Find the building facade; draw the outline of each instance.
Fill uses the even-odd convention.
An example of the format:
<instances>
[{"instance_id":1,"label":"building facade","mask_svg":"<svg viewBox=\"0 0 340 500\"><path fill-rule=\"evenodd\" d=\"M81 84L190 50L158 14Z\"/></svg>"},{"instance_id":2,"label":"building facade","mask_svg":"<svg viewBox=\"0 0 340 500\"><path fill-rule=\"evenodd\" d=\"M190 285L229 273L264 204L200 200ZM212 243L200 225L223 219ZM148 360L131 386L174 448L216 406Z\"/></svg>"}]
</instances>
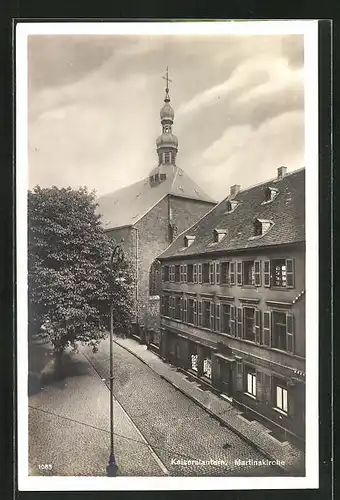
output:
<instances>
[{"instance_id":1,"label":"building facade","mask_svg":"<svg viewBox=\"0 0 340 500\"><path fill-rule=\"evenodd\" d=\"M304 224L304 169L287 174L285 168L281 167L276 178L243 191L237 186L232 187L229 196L178 238L159 258L162 264L161 325L160 356L180 368L243 410L285 436L303 444L305 424L305 247Z\"/></svg>"},{"instance_id":2,"label":"building facade","mask_svg":"<svg viewBox=\"0 0 340 500\"><path fill-rule=\"evenodd\" d=\"M217 203L204 192L177 164L178 139L172 132L174 112L170 104L169 90L167 86L163 107L160 112L162 133L156 140L157 163L147 177L124 188L100 197L98 211L101 215L104 226L108 235L121 245L131 265L134 278L133 291L135 314L133 329L134 335L158 349L159 343L159 299L161 283L160 264L157 258L178 235L207 213Z\"/></svg>"}]
</instances>

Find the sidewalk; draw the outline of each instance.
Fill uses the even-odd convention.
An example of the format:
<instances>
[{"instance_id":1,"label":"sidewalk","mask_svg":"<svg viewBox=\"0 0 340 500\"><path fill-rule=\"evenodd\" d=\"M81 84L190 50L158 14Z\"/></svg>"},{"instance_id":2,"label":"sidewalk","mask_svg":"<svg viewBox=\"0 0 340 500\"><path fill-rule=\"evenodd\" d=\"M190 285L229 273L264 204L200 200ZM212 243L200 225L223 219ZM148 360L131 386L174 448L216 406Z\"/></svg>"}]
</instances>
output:
<instances>
[{"instance_id":1,"label":"sidewalk","mask_svg":"<svg viewBox=\"0 0 340 500\"><path fill-rule=\"evenodd\" d=\"M183 373L179 371L173 366L162 361L161 358L136 341L130 338L123 338L115 337L115 342L122 347L138 358L152 369L152 370L170 383L177 389L194 401L200 406L250 444L254 446L270 460L278 460L285 463L281 467L286 471L294 474L302 474L304 467L304 453L287 441L281 442L272 436L270 430L255 420L250 422L243 417L241 412L236 409L233 405L209 391L204 391L200 388L198 383L189 381Z\"/></svg>"},{"instance_id":2,"label":"sidewalk","mask_svg":"<svg viewBox=\"0 0 340 500\"><path fill-rule=\"evenodd\" d=\"M51 359L49 346L47 342L40 346L35 344L30 369L36 376L34 385L31 389L29 399L29 475L68 476L105 476L110 450L110 394L106 385L83 354L75 354L69 351L64 353L64 365L65 379L58 381L53 378L53 363ZM114 409L114 439L115 453L118 458L119 476L161 476L165 474L155 456L143 437L119 404L115 400ZM36 362L40 356L40 365Z\"/></svg>"}]
</instances>

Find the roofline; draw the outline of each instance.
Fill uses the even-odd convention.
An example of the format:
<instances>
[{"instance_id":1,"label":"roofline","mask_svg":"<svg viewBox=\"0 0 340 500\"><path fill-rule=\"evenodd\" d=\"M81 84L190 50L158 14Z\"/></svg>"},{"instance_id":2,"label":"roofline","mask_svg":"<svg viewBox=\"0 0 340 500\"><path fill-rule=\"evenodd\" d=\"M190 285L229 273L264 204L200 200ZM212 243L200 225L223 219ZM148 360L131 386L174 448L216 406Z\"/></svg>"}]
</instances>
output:
<instances>
[{"instance_id":1,"label":"roofline","mask_svg":"<svg viewBox=\"0 0 340 500\"><path fill-rule=\"evenodd\" d=\"M133 225L131 224L125 224L127 225L116 226L108 228L104 228L104 232L113 231L111 230L121 229L129 227L133 227Z\"/></svg>"},{"instance_id":2,"label":"roofline","mask_svg":"<svg viewBox=\"0 0 340 500\"><path fill-rule=\"evenodd\" d=\"M258 187L265 184L276 181L280 181L291 175L295 174L301 171L305 170L305 167L301 167L301 168L288 172L281 178L276 177L269 179L265 181L262 181L253 185L246 187L248 188L240 189L238 192L236 196L240 193L243 193L256 187ZM223 201L229 199L227 198L231 195L226 196ZM269 186L274 188L276 187L274 186Z\"/></svg>"},{"instance_id":3,"label":"roofline","mask_svg":"<svg viewBox=\"0 0 340 500\"><path fill-rule=\"evenodd\" d=\"M193 198L189 196L178 194L168 193L169 197L170 196L181 198L189 199L193 201L202 202L200 203L214 204L215 207L219 202L217 201L210 201L201 199Z\"/></svg>"},{"instance_id":4,"label":"roofline","mask_svg":"<svg viewBox=\"0 0 340 500\"><path fill-rule=\"evenodd\" d=\"M298 241L286 243L279 243L270 245L270 244L258 246L249 247L245 248L212 250L205 252L201 252L179 255L168 256L166 257L158 256L157 259L161 261L172 260L182 260L185 258L189 259L189 258L209 256L216 255L224 254L248 252L256 250L270 249L274 248L283 247L287 247L297 245L299 246L305 244L305 240L298 240ZM165 250L163 253L167 252Z\"/></svg>"}]
</instances>

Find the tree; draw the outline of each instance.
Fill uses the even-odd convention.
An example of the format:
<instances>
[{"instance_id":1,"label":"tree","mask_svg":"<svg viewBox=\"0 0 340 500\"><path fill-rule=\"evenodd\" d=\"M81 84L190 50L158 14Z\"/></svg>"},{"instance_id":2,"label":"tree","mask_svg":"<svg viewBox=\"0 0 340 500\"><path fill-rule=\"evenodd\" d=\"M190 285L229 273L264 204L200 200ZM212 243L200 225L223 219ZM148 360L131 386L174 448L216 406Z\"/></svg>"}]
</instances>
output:
<instances>
[{"instance_id":1,"label":"tree","mask_svg":"<svg viewBox=\"0 0 340 500\"><path fill-rule=\"evenodd\" d=\"M116 243L107 236L101 224L100 216L96 212L97 203L94 192L90 192L85 188L74 190L70 188L42 188L38 186L28 193L28 253L29 333L39 333L43 327L54 346L56 373L61 375L62 356L66 347L70 346L75 349L78 342L92 346L95 351L101 339L105 337L110 321L109 303L113 300L113 315L115 331L120 332L128 330L132 314L131 291L131 274L127 260L114 259L110 268L110 258Z\"/></svg>"}]
</instances>

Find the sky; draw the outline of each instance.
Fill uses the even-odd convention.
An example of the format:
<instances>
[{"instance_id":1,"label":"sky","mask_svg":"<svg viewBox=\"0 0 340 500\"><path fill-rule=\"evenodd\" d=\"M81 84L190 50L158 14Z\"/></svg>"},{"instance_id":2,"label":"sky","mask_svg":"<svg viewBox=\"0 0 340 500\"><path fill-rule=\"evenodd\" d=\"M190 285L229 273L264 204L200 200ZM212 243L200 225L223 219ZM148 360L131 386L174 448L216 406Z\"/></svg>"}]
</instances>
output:
<instances>
[{"instance_id":1,"label":"sky","mask_svg":"<svg viewBox=\"0 0 340 500\"><path fill-rule=\"evenodd\" d=\"M161 131L159 112L163 104L165 83L162 77L169 65L171 103L175 112L173 131L179 141L177 163L208 194L217 200L227 197L231 185L238 184L243 188L276 176L277 168L283 165L290 171L304 167L304 76L302 35L264 35L162 36L30 35L28 43L28 134L29 186L85 186L101 195L145 178L157 164L155 140Z\"/></svg>"}]
</instances>

